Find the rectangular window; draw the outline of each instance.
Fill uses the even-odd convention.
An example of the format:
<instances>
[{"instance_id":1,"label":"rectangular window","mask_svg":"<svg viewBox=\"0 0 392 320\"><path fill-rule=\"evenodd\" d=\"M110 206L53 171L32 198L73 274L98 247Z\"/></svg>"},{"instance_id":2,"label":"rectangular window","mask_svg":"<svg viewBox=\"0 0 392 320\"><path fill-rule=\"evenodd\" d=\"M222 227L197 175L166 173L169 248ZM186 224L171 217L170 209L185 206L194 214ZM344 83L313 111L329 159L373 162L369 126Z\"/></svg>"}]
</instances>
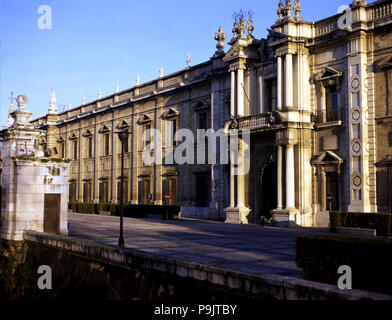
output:
<instances>
[{"instance_id":1,"label":"rectangular window","mask_svg":"<svg viewBox=\"0 0 392 320\"><path fill-rule=\"evenodd\" d=\"M75 202L77 201L76 192L76 184L77 183L73 182L69 184L69 201L71 202Z\"/></svg>"},{"instance_id":2,"label":"rectangular window","mask_svg":"<svg viewBox=\"0 0 392 320\"><path fill-rule=\"evenodd\" d=\"M331 86L326 89L326 101L327 121L335 121L339 120L339 93L336 86Z\"/></svg>"},{"instance_id":3,"label":"rectangular window","mask_svg":"<svg viewBox=\"0 0 392 320\"><path fill-rule=\"evenodd\" d=\"M92 201L91 190L92 192L91 184L92 186L91 182L85 182L83 185L83 202L85 203L89 203Z\"/></svg>"},{"instance_id":4,"label":"rectangular window","mask_svg":"<svg viewBox=\"0 0 392 320\"><path fill-rule=\"evenodd\" d=\"M61 158L64 159L66 158L65 149L65 143L61 143Z\"/></svg>"},{"instance_id":5,"label":"rectangular window","mask_svg":"<svg viewBox=\"0 0 392 320\"><path fill-rule=\"evenodd\" d=\"M167 184L168 182L168 190L167 190L171 197L170 202L169 200L169 205L177 205L177 188L176 179L168 179Z\"/></svg>"},{"instance_id":6,"label":"rectangular window","mask_svg":"<svg viewBox=\"0 0 392 320\"><path fill-rule=\"evenodd\" d=\"M78 143L77 141L73 141L73 160L77 160L78 158Z\"/></svg>"},{"instance_id":7,"label":"rectangular window","mask_svg":"<svg viewBox=\"0 0 392 320\"><path fill-rule=\"evenodd\" d=\"M104 182L100 182L99 187L99 202L102 203L108 203L109 198L108 195L108 182L106 181L102 181Z\"/></svg>"},{"instance_id":8,"label":"rectangular window","mask_svg":"<svg viewBox=\"0 0 392 320\"><path fill-rule=\"evenodd\" d=\"M198 114L198 129L203 130L207 130L208 128L208 117L206 112L203 112Z\"/></svg>"},{"instance_id":9,"label":"rectangular window","mask_svg":"<svg viewBox=\"0 0 392 320\"><path fill-rule=\"evenodd\" d=\"M128 201L128 182L126 179L123 183L123 202L125 205ZM117 183L117 199L118 203L121 203L121 197L120 199L121 193L121 181L120 181L118 182Z\"/></svg>"},{"instance_id":10,"label":"rectangular window","mask_svg":"<svg viewBox=\"0 0 392 320\"><path fill-rule=\"evenodd\" d=\"M197 174L195 178L196 178L196 185L195 183L196 189L196 197L196 201L197 207L208 207L211 197L210 192L211 182L210 175L206 174Z\"/></svg>"},{"instance_id":11,"label":"rectangular window","mask_svg":"<svg viewBox=\"0 0 392 320\"><path fill-rule=\"evenodd\" d=\"M151 194L150 181L151 180L145 179L140 181L139 182L139 203L142 204L148 204L149 202L148 198L148 194Z\"/></svg>"},{"instance_id":12,"label":"rectangular window","mask_svg":"<svg viewBox=\"0 0 392 320\"><path fill-rule=\"evenodd\" d=\"M94 138L90 137L88 139L88 157L91 158L93 157L93 139Z\"/></svg>"},{"instance_id":13,"label":"rectangular window","mask_svg":"<svg viewBox=\"0 0 392 320\"><path fill-rule=\"evenodd\" d=\"M151 125L145 125L144 128L144 132L149 132L147 133L146 133L145 137L144 146L146 147L151 144L152 144L151 137Z\"/></svg>"},{"instance_id":14,"label":"rectangular window","mask_svg":"<svg viewBox=\"0 0 392 320\"><path fill-rule=\"evenodd\" d=\"M267 99L267 108L268 112L271 112L277 109L277 82L275 79L273 80L266 81L266 85L267 91L266 95Z\"/></svg>"},{"instance_id":15,"label":"rectangular window","mask_svg":"<svg viewBox=\"0 0 392 320\"><path fill-rule=\"evenodd\" d=\"M130 141L129 137L124 144L124 153L128 153L129 151L129 139ZM121 145L121 140L120 143Z\"/></svg>"},{"instance_id":16,"label":"rectangular window","mask_svg":"<svg viewBox=\"0 0 392 320\"><path fill-rule=\"evenodd\" d=\"M104 154L105 156L109 156L110 154L110 136L109 134L105 134L104 137Z\"/></svg>"}]
</instances>

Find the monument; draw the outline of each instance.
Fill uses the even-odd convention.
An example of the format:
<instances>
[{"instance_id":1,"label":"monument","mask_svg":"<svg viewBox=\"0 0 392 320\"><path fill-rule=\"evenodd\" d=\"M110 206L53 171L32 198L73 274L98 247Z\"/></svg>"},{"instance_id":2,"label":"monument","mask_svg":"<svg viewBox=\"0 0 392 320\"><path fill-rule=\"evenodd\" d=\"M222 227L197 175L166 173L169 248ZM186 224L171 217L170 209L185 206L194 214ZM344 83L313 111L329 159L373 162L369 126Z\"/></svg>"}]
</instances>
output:
<instances>
[{"instance_id":1,"label":"monument","mask_svg":"<svg viewBox=\"0 0 392 320\"><path fill-rule=\"evenodd\" d=\"M68 235L68 223L67 219L68 209L68 175L69 165L66 160L53 159L52 157L56 150L46 150L44 131L38 130L30 123L32 114L25 107L28 101L26 96L20 95L17 99L18 109L12 113L7 125L0 133L2 144L2 172L1 183L2 187L1 204L0 235L1 239L13 241L22 241L24 232L28 230L55 234Z\"/></svg>"}]
</instances>

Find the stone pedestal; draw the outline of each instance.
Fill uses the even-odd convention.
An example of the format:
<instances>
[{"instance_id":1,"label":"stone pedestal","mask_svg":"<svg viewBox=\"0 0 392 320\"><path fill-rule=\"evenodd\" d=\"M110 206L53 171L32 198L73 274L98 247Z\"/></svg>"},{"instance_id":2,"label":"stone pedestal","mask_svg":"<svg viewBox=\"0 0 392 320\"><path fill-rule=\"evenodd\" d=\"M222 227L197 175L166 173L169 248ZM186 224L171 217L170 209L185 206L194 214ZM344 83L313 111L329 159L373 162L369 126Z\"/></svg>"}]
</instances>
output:
<instances>
[{"instance_id":1,"label":"stone pedestal","mask_svg":"<svg viewBox=\"0 0 392 320\"><path fill-rule=\"evenodd\" d=\"M251 211L249 208L243 207L238 207L236 208L227 208L226 211L226 219L225 223L236 224L248 224L249 222L247 217L250 215Z\"/></svg>"}]
</instances>

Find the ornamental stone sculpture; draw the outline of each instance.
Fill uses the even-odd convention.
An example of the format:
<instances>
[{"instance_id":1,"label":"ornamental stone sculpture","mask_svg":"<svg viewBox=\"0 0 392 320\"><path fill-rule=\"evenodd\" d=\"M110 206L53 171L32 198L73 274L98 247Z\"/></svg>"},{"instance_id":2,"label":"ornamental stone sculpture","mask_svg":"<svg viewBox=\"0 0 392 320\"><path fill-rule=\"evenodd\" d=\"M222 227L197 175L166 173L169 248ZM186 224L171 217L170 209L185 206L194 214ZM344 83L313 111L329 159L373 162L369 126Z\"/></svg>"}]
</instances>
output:
<instances>
[{"instance_id":1,"label":"ornamental stone sculpture","mask_svg":"<svg viewBox=\"0 0 392 320\"><path fill-rule=\"evenodd\" d=\"M226 35L223 30L223 28L224 27L220 26L217 33L215 33L214 39L218 42L216 46L216 50L217 49L215 53L216 56L224 54L225 43L224 42L226 39Z\"/></svg>"}]
</instances>

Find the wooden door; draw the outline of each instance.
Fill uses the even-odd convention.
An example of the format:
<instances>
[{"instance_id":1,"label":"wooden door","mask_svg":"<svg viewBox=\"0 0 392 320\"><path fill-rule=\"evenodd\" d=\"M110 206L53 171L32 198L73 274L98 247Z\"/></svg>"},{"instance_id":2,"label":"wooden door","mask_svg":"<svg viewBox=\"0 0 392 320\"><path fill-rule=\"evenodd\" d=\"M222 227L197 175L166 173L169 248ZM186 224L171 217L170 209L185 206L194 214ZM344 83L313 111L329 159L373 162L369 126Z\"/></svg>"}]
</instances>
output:
<instances>
[{"instance_id":1,"label":"wooden door","mask_svg":"<svg viewBox=\"0 0 392 320\"><path fill-rule=\"evenodd\" d=\"M61 194L45 194L44 203L44 232L52 234L60 234L60 222Z\"/></svg>"}]
</instances>

